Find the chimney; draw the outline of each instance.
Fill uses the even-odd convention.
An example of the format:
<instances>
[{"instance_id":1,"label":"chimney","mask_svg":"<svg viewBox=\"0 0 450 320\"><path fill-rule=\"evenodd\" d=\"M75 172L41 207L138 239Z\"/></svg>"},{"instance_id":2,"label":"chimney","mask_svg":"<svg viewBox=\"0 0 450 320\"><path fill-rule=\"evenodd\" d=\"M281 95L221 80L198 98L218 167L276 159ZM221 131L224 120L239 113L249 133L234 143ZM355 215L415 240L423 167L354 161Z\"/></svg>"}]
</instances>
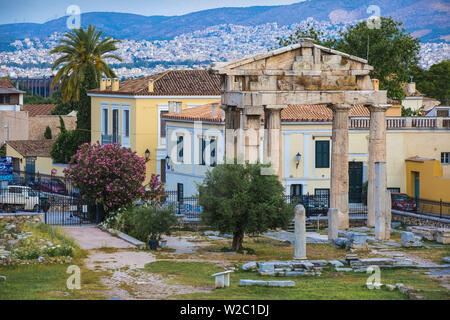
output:
<instances>
[{"instance_id":1,"label":"chimney","mask_svg":"<svg viewBox=\"0 0 450 320\"><path fill-rule=\"evenodd\" d=\"M120 82L118 78L114 78L112 81L112 85L111 90L113 91L117 91L119 90L119 86Z\"/></svg>"},{"instance_id":2,"label":"chimney","mask_svg":"<svg viewBox=\"0 0 450 320\"><path fill-rule=\"evenodd\" d=\"M174 111L174 101L168 101L168 109L169 113L174 113L175 109Z\"/></svg>"},{"instance_id":3,"label":"chimney","mask_svg":"<svg viewBox=\"0 0 450 320\"><path fill-rule=\"evenodd\" d=\"M106 90L106 78L102 78L100 81L100 90L102 91Z\"/></svg>"},{"instance_id":4,"label":"chimney","mask_svg":"<svg viewBox=\"0 0 450 320\"><path fill-rule=\"evenodd\" d=\"M379 89L379 80L377 79L372 79L373 89L374 91L378 91Z\"/></svg>"},{"instance_id":5,"label":"chimney","mask_svg":"<svg viewBox=\"0 0 450 320\"><path fill-rule=\"evenodd\" d=\"M148 85L148 91L150 92L154 92L154 82L153 80L149 80Z\"/></svg>"},{"instance_id":6,"label":"chimney","mask_svg":"<svg viewBox=\"0 0 450 320\"><path fill-rule=\"evenodd\" d=\"M181 113L182 109L182 102L175 102L175 112L178 113L176 114Z\"/></svg>"},{"instance_id":7,"label":"chimney","mask_svg":"<svg viewBox=\"0 0 450 320\"><path fill-rule=\"evenodd\" d=\"M408 83L408 94L410 95L414 95L416 92L416 86L415 82L412 82Z\"/></svg>"},{"instance_id":8,"label":"chimney","mask_svg":"<svg viewBox=\"0 0 450 320\"><path fill-rule=\"evenodd\" d=\"M106 78L106 87L110 87L112 82L112 79L108 78Z\"/></svg>"}]
</instances>

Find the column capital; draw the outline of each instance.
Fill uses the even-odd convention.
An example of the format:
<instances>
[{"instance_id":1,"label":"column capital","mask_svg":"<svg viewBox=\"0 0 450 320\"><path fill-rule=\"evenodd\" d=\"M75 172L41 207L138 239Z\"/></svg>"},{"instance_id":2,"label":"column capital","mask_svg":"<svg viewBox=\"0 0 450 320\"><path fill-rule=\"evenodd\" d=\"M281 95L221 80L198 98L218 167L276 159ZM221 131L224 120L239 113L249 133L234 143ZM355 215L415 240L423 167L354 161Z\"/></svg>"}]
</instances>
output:
<instances>
[{"instance_id":1,"label":"column capital","mask_svg":"<svg viewBox=\"0 0 450 320\"><path fill-rule=\"evenodd\" d=\"M287 105L263 105L264 109L270 110L274 110L275 111L283 109L287 107Z\"/></svg>"},{"instance_id":2,"label":"column capital","mask_svg":"<svg viewBox=\"0 0 450 320\"><path fill-rule=\"evenodd\" d=\"M368 108L371 113L374 112L386 112L391 106L392 108L392 104L369 104L364 106L367 108Z\"/></svg>"},{"instance_id":3,"label":"column capital","mask_svg":"<svg viewBox=\"0 0 450 320\"><path fill-rule=\"evenodd\" d=\"M328 105L327 103L327 107L334 111L339 112L348 112L353 106L354 105L346 104L333 104L329 103Z\"/></svg>"}]
</instances>

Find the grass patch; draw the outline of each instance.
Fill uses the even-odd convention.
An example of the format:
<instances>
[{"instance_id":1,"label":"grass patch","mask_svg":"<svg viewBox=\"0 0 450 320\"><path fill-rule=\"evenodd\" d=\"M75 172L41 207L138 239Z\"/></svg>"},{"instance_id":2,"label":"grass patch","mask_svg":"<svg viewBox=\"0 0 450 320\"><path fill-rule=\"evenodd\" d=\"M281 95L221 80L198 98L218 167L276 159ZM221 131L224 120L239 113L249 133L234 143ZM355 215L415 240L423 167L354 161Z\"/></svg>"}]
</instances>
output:
<instances>
[{"instance_id":1,"label":"grass patch","mask_svg":"<svg viewBox=\"0 0 450 320\"><path fill-rule=\"evenodd\" d=\"M361 273L347 273L325 272L320 276L282 277L275 277L261 276L254 272L237 271L231 275L231 282L228 288L214 290L209 293L193 293L173 296L170 298L183 299L217 299L221 300L274 299L292 300L311 299L353 299L362 300L392 299L399 300L408 298L397 290L391 292L383 289L379 290L369 290L365 285L368 275ZM146 265L145 271L159 273L169 278L169 283L207 287L214 287L214 278L210 275L223 270L212 263L202 262L157 261ZM382 283L393 284L400 282L420 290L428 299L450 299L449 293L435 282L419 272L405 269L401 270L382 270L381 279ZM239 279L272 280L292 280L296 281L296 287L292 288L244 287L238 287Z\"/></svg>"},{"instance_id":2,"label":"grass patch","mask_svg":"<svg viewBox=\"0 0 450 320\"><path fill-rule=\"evenodd\" d=\"M70 245L74 248L72 262L65 264L36 264L22 265L0 266L0 274L6 276L6 281L0 282L0 300L27 300L78 299L105 299L100 292L105 289L100 283L100 279L103 274L102 272L92 272L85 267L83 261L88 255L87 251L80 249L78 245L74 239L66 237L64 233L61 229L53 227L53 243ZM52 228L48 225L38 224L27 224L22 228L26 231L32 231L35 238L48 240L52 240ZM76 265L80 267L81 275L81 290L68 290L66 282L71 274L67 274L67 268L71 265Z\"/></svg>"}]
</instances>

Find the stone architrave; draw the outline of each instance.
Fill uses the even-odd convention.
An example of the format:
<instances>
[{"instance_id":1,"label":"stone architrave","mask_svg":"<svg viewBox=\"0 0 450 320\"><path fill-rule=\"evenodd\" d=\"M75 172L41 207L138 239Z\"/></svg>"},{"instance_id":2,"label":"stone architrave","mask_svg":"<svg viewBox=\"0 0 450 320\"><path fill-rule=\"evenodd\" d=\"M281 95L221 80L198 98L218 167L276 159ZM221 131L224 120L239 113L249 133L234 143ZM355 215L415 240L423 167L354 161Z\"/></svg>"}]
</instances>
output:
<instances>
[{"instance_id":1,"label":"stone architrave","mask_svg":"<svg viewBox=\"0 0 450 320\"><path fill-rule=\"evenodd\" d=\"M338 210L335 208L329 208L328 213L328 239L331 243L332 242L338 237L339 223Z\"/></svg>"},{"instance_id":2,"label":"stone architrave","mask_svg":"<svg viewBox=\"0 0 450 320\"><path fill-rule=\"evenodd\" d=\"M371 227L375 227L375 206L374 202L375 182L375 173L374 172L375 162L386 162L386 119L385 114L390 105L366 105L370 112L369 146L368 175L367 208L368 206L367 226ZM385 181L386 177L384 177Z\"/></svg>"},{"instance_id":3,"label":"stone architrave","mask_svg":"<svg viewBox=\"0 0 450 320\"><path fill-rule=\"evenodd\" d=\"M295 214L295 229L294 252L294 260L302 260L307 259L306 254L306 220L305 222L306 216L305 209L303 205L299 204L294 208Z\"/></svg>"},{"instance_id":4,"label":"stone architrave","mask_svg":"<svg viewBox=\"0 0 450 320\"><path fill-rule=\"evenodd\" d=\"M386 235L386 182L385 178L386 174L386 162L375 162L375 190L374 195L375 217L375 238L378 240L387 240Z\"/></svg>"},{"instance_id":5,"label":"stone architrave","mask_svg":"<svg viewBox=\"0 0 450 320\"><path fill-rule=\"evenodd\" d=\"M348 229L349 225L348 200L349 181L348 170L348 121L349 111L353 106L346 104L332 104L327 106L332 109L333 113L332 138L331 157L331 172L330 195L330 207L338 209L339 223L339 229Z\"/></svg>"}]
</instances>

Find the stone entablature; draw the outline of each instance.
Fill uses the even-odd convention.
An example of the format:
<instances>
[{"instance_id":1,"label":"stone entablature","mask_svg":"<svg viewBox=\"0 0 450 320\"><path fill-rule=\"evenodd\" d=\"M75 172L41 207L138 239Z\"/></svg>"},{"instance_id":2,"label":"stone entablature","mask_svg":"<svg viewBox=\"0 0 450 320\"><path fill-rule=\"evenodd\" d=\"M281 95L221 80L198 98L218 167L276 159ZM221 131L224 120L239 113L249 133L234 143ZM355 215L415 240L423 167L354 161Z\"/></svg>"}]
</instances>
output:
<instances>
[{"instance_id":1,"label":"stone entablature","mask_svg":"<svg viewBox=\"0 0 450 320\"><path fill-rule=\"evenodd\" d=\"M221 100L226 119L225 132L225 159L242 158L250 162L260 160L258 152L260 140L258 127L264 113L264 133L263 162L271 164L271 173L276 173L281 179L281 110L292 104L325 104L333 113L332 145L331 150L331 180L330 207L338 209L339 227L345 229L349 227L348 204L348 147L349 111L355 105L360 104L370 108L370 144L373 148L369 147L369 172L373 172L375 163L385 164L386 127L385 122L386 111L391 105L387 103L387 91L378 91L378 85L374 85L369 74L373 69L366 60L315 44L312 39L302 38L299 43L265 53L227 63L216 63L211 66L211 72L221 75ZM369 174L369 194L373 193L375 181L373 174ZM385 189L385 170L380 180L380 189ZM388 237L383 231L376 235L380 241ZM373 197L369 195L369 206L374 208ZM384 192L380 192L383 197L378 203L384 203ZM377 214L384 217L385 213L377 210Z\"/></svg>"}]
</instances>

